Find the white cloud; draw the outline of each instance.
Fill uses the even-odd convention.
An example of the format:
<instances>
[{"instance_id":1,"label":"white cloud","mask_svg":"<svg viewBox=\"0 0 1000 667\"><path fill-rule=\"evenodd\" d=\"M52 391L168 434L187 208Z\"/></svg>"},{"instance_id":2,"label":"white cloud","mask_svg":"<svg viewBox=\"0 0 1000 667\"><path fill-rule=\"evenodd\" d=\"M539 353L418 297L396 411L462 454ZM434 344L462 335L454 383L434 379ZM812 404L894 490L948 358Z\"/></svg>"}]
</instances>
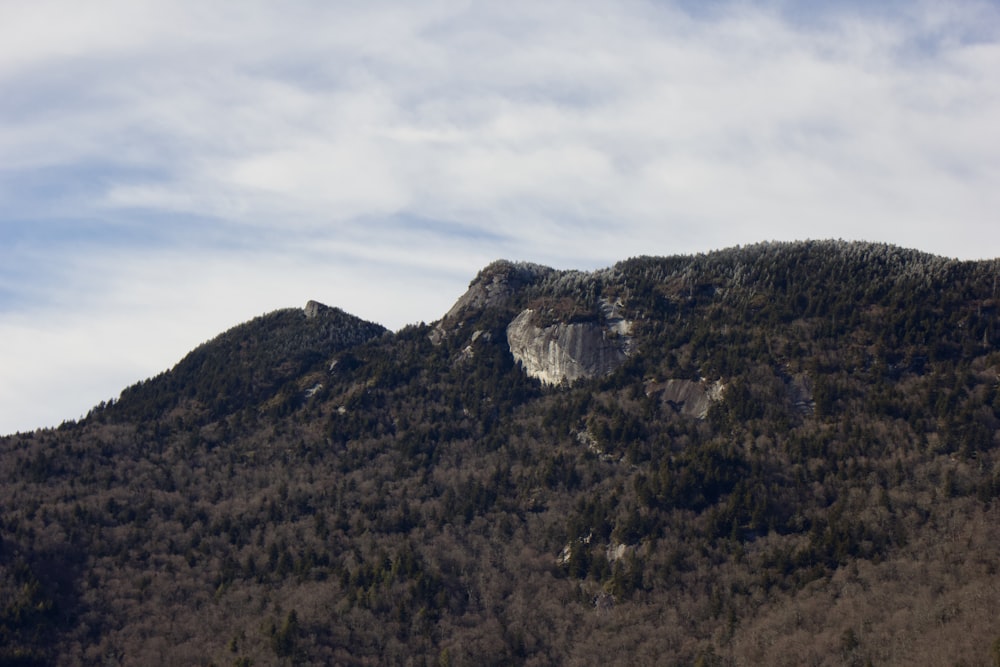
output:
<instances>
[{"instance_id":1,"label":"white cloud","mask_svg":"<svg viewBox=\"0 0 1000 667\"><path fill-rule=\"evenodd\" d=\"M0 243L16 226L78 219L97 229L86 239L28 238L0 249L2 290L20 292L19 305L0 303L0 329L9 350L0 354L0 431L45 403L62 419L66 402L37 395L57 377L67 396L92 396L85 379L114 366L103 394L117 394L123 375L160 371L197 342L264 310L317 298L390 325L439 317L483 263L500 256L588 269L632 255L698 251L769 238L865 237L968 258L1000 255L995 223L1000 165L1000 93L992 83L1000 65L1000 13L990 3L905 3L888 11L848 2L812 14L778 3L716 3L698 15L659 2L431 3L99 2L83 6L64 0L0 4L0 211ZM162 232L120 241L122 233L159 226ZM33 252L46 255L31 273L22 272ZM326 295L302 287L344 285ZM117 339L111 351L94 342Z\"/></svg>"}]
</instances>

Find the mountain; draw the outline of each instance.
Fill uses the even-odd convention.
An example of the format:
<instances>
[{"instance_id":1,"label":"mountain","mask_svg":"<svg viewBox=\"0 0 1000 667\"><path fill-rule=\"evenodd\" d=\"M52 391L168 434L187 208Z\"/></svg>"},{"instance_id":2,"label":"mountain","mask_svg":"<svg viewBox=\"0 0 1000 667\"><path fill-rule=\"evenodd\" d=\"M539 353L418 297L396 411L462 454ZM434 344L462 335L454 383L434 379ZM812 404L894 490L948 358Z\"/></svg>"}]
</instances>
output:
<instances>
[{"instance_id":1,"label":"mountain","mask_svg":"<svg viewBox=\"0 0 1000 667\"><path fill-rule=\"evenodd\" d=\"M171 412L203 422L216 420L244 409L259 409L265 406L282 411L292 410L303 398L303 383L315 379L319 385L324 375L309 372L335 352L355 346L388 333L385 327L358 319L338 309L310 300L303 309L286 309L267 314L232 329L195 349L169 371L125 390L111 411L116 421L142 421L160 418ZM109 406L98 406L98 413Z\"/></svg>"},{"instance_id":2,"label":"mountain","mask_svg":"<svg viewBox=\"0 0 1000 667\"><path fill-rule=\"evenodd\" d=\"M168 372L128 389L78 422L0 440L0 646L1 664L427 665L590 664L737 665L1000 665L1000 283L1000 261L961 262L886 245L827 241L761 244L691 256L633 258L597 272L559 271L533 264L498 261L484 268L441 320L392 332L314 302L247 321L195 350Z\"/></svg>"}]
</instances>

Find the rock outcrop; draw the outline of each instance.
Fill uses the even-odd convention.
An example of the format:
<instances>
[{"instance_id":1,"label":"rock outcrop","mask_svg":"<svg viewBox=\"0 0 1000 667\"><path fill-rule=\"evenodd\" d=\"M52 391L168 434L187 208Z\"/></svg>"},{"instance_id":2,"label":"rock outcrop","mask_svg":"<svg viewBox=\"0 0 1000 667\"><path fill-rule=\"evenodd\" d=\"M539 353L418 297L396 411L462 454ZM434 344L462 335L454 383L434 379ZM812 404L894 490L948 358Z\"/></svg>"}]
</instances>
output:
<instances>
[{"instance_id":1,"label":"rock outcrop","mask_svg":"<svg viewBox=\"0 0 1000 667\"><path fill-rule=\"evenodd\" d=\"M619 332L629 330L618 320L612 327L595 322L558 323L543 327L536 324L536 314L534 310L528 309L521 312L507 327L507 338L511 354L529 375L551 385L609 374L621 366L627 358L629 338Z\"/></svg>"},{"instance_id":2,"label":"rock outcrop","mask_svg":"<svg viewBox=\"0 0 1000 667\"><path fill-rule=\"evenodd\" d=\"M661 382L649 382L646 387L646 392L648 396L658 395L662 403L680 414L701 419L705 418L712 403L721 399L724 391L724 386L721 382L709 383L703 380L698 381L679 379L669 379Z\"/></svg>"},{"instance_id":3,"label":"rock outcrop","mask_svg":"<svg viewBox=\"0 0 1000 667\"><path fill-rule=\"evenodd\" d=\"M436 325L429 335L432 342L437 345L462 328L470 319L474 319L488 309L503 307L522 289L536 283L554 272L554 269L533 263L497 260L481 270L471 282L468 289Z\"/></svg>"},{"instance_id":4,"label":"rock outcrop","mask_svg":"<svg viewBox=\"0 0 1000 667\"><path fill-rule=\"evenodd\" d=\"M321 311L330 309L329 306L313 300L309 300L303 309L304 313L307 318L315 318Z\"/></svg>"},{"instance_id":5,"label":"rock outcrop","mask_svg":"<svg viewBox=\"0 0 1000 667\"><path fill-rule=\"evenodd\" d=\"M470 284L469 289L453 306L444 317L444 321L452 321L458 319L467 312L476 312L501 304L522 288L536 282L545 276L554 272L551 268L536 264L524 262L512 262L504 260L498 260L485 267Z\"/></svg>"},{"instance_id":6,"label":"rock outcrop","mask_svg":"<svg viewBox=\"0 0 1000 667\"><path fill-rule=\"evenodd\" d=\"M470 337L459 358L460 362L472 357L476 340L483 332L472 324L485 313L501 314L504 320L513 316L505 330L509 351L526 373L550 385L609 374L621 366L630 352L632 323L624 318L621 299L584 294L591 275L578 272L562 272L537 264L499 260L485 267L470 284L468 289L428 334L432 342L439 345L451 336Z\"/></svg>"}]
</instances>

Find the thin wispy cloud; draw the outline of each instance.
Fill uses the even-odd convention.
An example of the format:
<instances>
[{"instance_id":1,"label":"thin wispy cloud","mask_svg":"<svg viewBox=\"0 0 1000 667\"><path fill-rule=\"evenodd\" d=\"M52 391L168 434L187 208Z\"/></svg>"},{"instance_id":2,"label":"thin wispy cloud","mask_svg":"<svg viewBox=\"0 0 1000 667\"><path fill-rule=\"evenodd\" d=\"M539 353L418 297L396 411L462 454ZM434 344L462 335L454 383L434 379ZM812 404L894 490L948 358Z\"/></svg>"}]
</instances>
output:
<instances>
[{"instance_id":1,"label":"thin wispy cloud","mask_svg":"<svg viewBox=\"0 0 1000 667\"><path fill-rule=\"evenodd\" d=\"M999 257L1000 163L1000 87L1000 13L994 3L826 3L821 11L798 3L686 2L419 3L91 2L0 3L0 407L0 432L56 424L177 361L184 352L217 332L264 311L315 298L392 327L440 317L480 266L500 256L571 268L595 268L635 254L693 252L759 240L837 237L884 241L963 258Z\"/></svg>"}]
</instances>

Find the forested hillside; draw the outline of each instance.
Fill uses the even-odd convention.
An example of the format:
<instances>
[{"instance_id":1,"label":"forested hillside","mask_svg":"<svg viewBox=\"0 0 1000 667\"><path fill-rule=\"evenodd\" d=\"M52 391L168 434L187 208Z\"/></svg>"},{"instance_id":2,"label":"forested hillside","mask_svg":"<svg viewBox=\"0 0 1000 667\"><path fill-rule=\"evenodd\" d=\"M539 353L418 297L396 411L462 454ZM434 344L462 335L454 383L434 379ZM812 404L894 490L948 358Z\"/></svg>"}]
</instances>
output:
<instances>
[{"instance_id":1,"label":"forested hillside","mask_svg":"<svg viewBox=\"0 0 1000 667\"><path fill-rule=\"evenodd\" d=\"M550 665L1000 665L1000 261L960 262L884 245L839 242L767 243L694 256L634 258L592 274L498 261L482 270L445 318L392 333L333 309L284 310L241 325L195 350L171 371L128 389L78 423L0 439L0 665L210 665ZM542 384L514 359L507 339L510 322L529 311L538 334L554 337L578 325L623 351L605 371L571 383Z\"/></svg>"}]
</instances>

